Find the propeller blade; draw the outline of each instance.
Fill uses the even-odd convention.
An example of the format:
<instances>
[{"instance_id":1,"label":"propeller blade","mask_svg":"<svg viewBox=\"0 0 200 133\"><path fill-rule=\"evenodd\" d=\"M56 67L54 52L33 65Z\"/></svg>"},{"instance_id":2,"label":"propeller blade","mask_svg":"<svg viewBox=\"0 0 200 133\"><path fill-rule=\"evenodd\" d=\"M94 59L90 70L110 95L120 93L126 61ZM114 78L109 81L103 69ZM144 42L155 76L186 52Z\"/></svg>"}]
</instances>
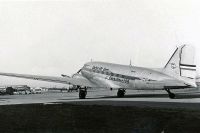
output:
<instances>
[{"instance_id":1,"label":"propeller blade","mask_svg":"<svg viewBox=\"0 0 200 133\"><path fill-rule=\"evenodd\" d=\"M82 69L80 69L77 73L79 74L80 73Z\"/></svg>"}]
</instances>

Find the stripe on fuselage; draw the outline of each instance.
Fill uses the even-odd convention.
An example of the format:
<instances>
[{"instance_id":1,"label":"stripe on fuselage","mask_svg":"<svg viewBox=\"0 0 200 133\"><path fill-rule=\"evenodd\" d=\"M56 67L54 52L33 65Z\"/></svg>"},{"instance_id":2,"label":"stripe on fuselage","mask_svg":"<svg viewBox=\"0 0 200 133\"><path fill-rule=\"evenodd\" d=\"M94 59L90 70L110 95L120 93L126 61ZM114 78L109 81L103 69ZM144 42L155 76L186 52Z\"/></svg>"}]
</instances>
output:
<instances>
[{"instance_id":1,"label":"stripe on fuselage","mask_svg":"<svg viewBox=\"0 0 200 133\"><path fill-rule=\"evenodd\" d=\"M110 76L120 78L131 80L141 80L141 79L137 77L124 75L111 72L112 71L103 71L97 70L86 68L83 69L90 72L92 72L105 75L108 76Z\"/></svg>"}]
</instances>

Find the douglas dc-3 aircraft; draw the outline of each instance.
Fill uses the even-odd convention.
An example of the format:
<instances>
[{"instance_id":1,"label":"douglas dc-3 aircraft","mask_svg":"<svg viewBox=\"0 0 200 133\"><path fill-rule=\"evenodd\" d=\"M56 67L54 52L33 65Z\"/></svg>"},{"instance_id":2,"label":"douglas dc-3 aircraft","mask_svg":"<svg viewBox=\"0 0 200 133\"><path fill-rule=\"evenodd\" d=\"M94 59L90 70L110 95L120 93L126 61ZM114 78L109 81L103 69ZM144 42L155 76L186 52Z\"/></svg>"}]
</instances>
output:
<instances>
[{"instance_id":1,"label":"douglas dc-3 aircraft","mask_svg":"<svg viewBox=\"0 0 200 133\"><path fill-rule=\"evenodd\" d=\"M43 76L22 74L10 73L5 73L1 72L0 75L30 79L46 81L75 85L79 91L79 98L83 100L86 96L88 88L99 88L116 89L118 90L117 95L119 97L123 97L126 90L132 89L139 90L166 90L170 98L175 98L175 94L171 92L171 89L179 89L197 87L196 82L196 66L194 63L194 49L187 45L183 45L178 47L173 54L167 63L163 68L158 69L138 67L129 65L124 65L114 64L102 62L91 62L87 63L75 74L71 77L68 76L58 77Z\"/></svg>"}]
</instances>

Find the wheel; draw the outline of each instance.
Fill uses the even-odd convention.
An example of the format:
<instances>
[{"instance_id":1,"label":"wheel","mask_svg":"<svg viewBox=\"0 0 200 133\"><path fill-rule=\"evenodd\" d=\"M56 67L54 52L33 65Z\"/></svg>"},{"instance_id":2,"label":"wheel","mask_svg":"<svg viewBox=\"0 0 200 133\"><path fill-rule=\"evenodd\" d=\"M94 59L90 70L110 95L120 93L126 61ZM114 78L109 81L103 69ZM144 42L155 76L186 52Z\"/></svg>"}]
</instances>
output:
<instances>
[{"instance_id":1,"label":"wheel","mask_svg":"<svg viewBox=\"0 0 200 133\"><path fill-rule=\"evenodd\" d=\"M120 97L118 98L124 97L125 91L124 89L119 89L117 93L117 97Z\"/></svg>"},{"instance_id":2,"label":"wheel","mask_svg":"<svg viewBox=\"0 0 200 133\"><path fill-rule=\"evenodd\" d=\"M79 93L79 99L85 99L87 93L88 92L84 90L80 90Z\"/></svg>"},{"instance_id":3,"label":"wheel","mask_svg":"<svg viewBox=\"0 0 200 133\"><path fill-rule=\"evenodd\" d=\"M175 94L173 93L169 93L169 97L172 99L176 98L175 97Z\"/></svg>"}]
</instances>

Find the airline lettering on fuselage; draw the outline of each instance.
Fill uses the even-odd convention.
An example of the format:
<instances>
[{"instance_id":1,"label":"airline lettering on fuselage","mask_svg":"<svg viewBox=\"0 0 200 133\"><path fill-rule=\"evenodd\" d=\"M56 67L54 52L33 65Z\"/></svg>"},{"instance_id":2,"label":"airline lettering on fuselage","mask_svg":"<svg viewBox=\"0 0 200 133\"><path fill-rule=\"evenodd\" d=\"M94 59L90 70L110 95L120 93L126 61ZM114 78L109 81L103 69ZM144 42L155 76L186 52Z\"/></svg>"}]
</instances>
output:
<instances>
[{"instance_id":1,"label":"airline lettering on fuselage","mask_svg":"<svg viewBox=\"0 0 200 133\"><path fill-rule=\"evenodd\" d=\"M129 80L128 79L124 79L111 76L107 77L106 79L118 82L129 84Z\"/></svg>"},{"instance_id":2,"label":"airline lettering on fuselage","mask_svg":"<svg viewBox=\"0 0 200 133\"><path fill-rule=\"evenodd\" d=\"M122 78L122 77L122 75L118 74L112 73L109 69L102 67L93 66L92 68L93 69L91 70L98 71L98 73L102 73L108 75L105 79L114 81L124 83L129 84L129 79L125 78L125 75L124 77L123 75L124 78ZM119 76L120 76L121 76L120 78Z\"/></svg>"},{"instance_id":3,"label":"airline lettering on fuselage","mask_svg":"<svg viewBox=\"0 0 200 133\"><path fill-rule=\"evenodd\" d=\"M176 68L176 64L175 63L171 63L171 68L174 69Z\"/></svg>"},{"instance_id":4,"label":"airline lettering on fuselage","mask_svg":"<svg viewBox=\"0 0 200 133\"><path fill-rule=\"evenodd\" d=\"M109 69L101 67L93 66L92 69L95 70L106 72L110 70Z\"/></svg>"}]
</instances>

